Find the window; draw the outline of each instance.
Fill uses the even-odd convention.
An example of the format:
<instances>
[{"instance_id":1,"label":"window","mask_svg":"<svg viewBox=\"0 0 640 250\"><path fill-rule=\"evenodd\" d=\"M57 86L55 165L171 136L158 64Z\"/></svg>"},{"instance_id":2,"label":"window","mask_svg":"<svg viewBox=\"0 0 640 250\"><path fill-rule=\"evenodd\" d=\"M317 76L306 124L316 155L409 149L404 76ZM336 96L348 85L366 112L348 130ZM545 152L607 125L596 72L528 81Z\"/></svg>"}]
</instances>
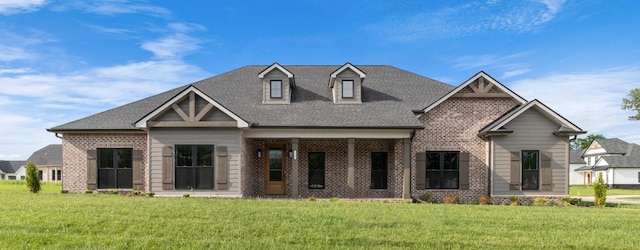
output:
<instances>
[{"instance_id":1,"label":"window","mask_svg":"<svg viewBox=\"0 0 640 250\"><path fill-rule=\"evenodd\" d=\"M60 181L61 179L61 174L62 170L56 170L56 180Z\"/></svg>"},{"instance_id":2,"label":"window","mask_svg":"<svg viewBox=\"0 0 640 250\"><path fill-rule=\"evenodd\" d=\"M535 150L523 150L521 160L522 158L522 190L539 190L539 151Z\"/></svg>"},{"instance_id":3,"label":"window","mask_svg":"<svg viewBox=\"0 0 640 250\"><path fill-rule=\"evenodd\" d=\"M8 179L11 180L16 180L16 176L8 176Z\"/></svg>"},{"instance_id":4,"label":"window","mask_svg":"<svg viewBox=\"0 0 640 250\"><path fill-rule=\"evenodd\" d=\"M388 156L387 152L371 152L371 182L370 189L387 189L387 182Z\"/></svg>"},{"instance_id":5,"label":"window","mask_svg":"<svg viewBox=\"0 0 640 250\"><path fill-rule=\"evenodd\" d=\"M132 169L132 149L114 149L111 148L107 149L98 149L98 189L119 188L133 188Z\"/></svg>"},{"instance_id":6,"label":"window","mask_svg":"<svg viewBox=\"0 0 640 250\"><path fill-rule=\"evenodd\" d=\"M325 189L325 152L310 152L308 155L308 169L309 179L308 181L309 185L309 189Z\"/></svg>"},{"instance_id":7,"label":"window","mask_svg":"<svg viewBox=\"0 0 640 250\"><path fill-rule=\"evenodd\" d=\"M43 180L43 171L41 170L38 171L38 176L41 181Z\"/></svg>"},{"instance_id":8,"label":"window","mask_svg":"<svg viewBox=\"0 0 640 250\"><path fill-rule=\"evenodd\" d=\"M426 152L426 189L458 189L459 167L459 152L449 151L442 152Z\"/></svg>"},{"instance_id":9,"label":"window","mask_svg":"<svg viewBox=\"0 0 640 250\"><path fill-rule=\"evenodd\" d=\"M214 167L213 165L214 145L175 145L176 151L175 158L176 162L175 167L175 189L214 189Z\"/></svg>"},{"instance_id":10,"label":"window","mask_svg":"<svg viewBox=\"0 0 640 250\"><path fill-rule=\"evenodd\" d=\"M342 97L345 98L354 98L354 81L352 80L343 80L342 83Z\"/></svg>"},{"instance_id":11,"label":"window","mask_svg":"<svg viewBox=\"0 0 640 250\"><path fill-rule=\"evenodd\" d=\"M271 80L270 83L270 97L273 99L281 99L282 97L282 81L280 80Z\"/></svg>"},{"instance_id":12,"label":"window","mask_svg":"<svg viewBox=\"0 0 640 250\"><path fill-rule=\"evenodd\" d=\"M640 183L640 172L638 172L638 183Z\"/></svg>"}]
</instances>

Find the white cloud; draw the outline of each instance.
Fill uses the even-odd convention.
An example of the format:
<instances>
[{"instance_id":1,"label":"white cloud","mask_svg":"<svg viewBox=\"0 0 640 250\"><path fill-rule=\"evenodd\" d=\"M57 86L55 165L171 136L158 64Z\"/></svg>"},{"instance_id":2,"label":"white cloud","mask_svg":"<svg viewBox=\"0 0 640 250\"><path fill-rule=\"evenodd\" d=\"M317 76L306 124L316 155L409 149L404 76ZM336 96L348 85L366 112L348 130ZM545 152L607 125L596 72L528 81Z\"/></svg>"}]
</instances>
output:
<instances>
[{"instance_id":1,"label":"white cloud","mask_svg":"<svg viewBox=\"0 0 640 250\"><path fill-rule=\"evenodd\" d=\"M527 56L531 54L531 52L522 52L504 56L500 56L496 54L488 54L464 56L452 60L453 67L458 69L465 70L485 71L491 74L495 74L496 71L503 72L499 79L505 79L530 72L531 70L528 64L523 62Z\"/></svg>"},{"instance_id":2,"label":"white cloud","mask_svg":"<svg viewBox=\"0 0 640 250\"><path fill-rule=\"evenodd\" d=\"M101 15L108 15L131 14L145 13L153 16L162 17L171 17L171 12L164 8L148 4L143 1L111 0L94 0L92 1L77 1L66 3L55 8L57 10L63 11L72 9L73 10L78 9L90 13Z\"/></svg>"},{"instance_id":3,"label":"white cloud","mask_svg":"<svg viewBox=\"0 0 640 250\"><path fill-rule=\"evenodd\" d=\"M0 44L0 61L4 61L5 62L9 61L34 59L36 55L33 55L28 52L23 48L4 45Z\"/></svg>"},{"instance_id":4,"label":"white cloud","mask_svg":"<svg viewBox=\"0 0 640 250\"><path fill-rule=\"evenodd\" d=\"M496 31L503 31L519 33L528 32L534 32L553 19L560 13L564 0L542 0L540 1L506 1L472 2L450 7L435 9L426 9L416 14L410 15L403 19L388 20L368 25L365 29L390 37L395 40L404 41L411 41L421 39L438 39L469 36L477 34L488 33Z\"/></svg>"},{"instance_id":5,"label":"white cloud","mask_svg":"<svg viewBox=\"0 0 640 250\"><path fill-rule=\"evenodd\" d=\"M519 80L511 83L509 87L517 93L527 99L536 98L544 103L583 129L595 134L601 134L607 137L617 137L630 142L640 143L640 123L629 121L627 117L633 113L621 109L622 99L628 94L631 89L638 87L637 81L640 77L640 67L607 69L599 72L583 73L572 73L549 75L537 78Z\"/></svg>"},{"instance_id":6,"label":"white cloud","mask_svg":"<svg viewBox=\"0 0 640 250\"><path fill-rule=\"evenodd\" d=\"M47 0L0 0L0 14L4 15L8 15L22 13L31 12L39 10L43 6L47 4Z\"/></svg>"},{"instance_id":7,"label":"white cloud","mask_svg":"<svg viewBox=\"0 0 640 250\"><path fill-rule=\"evenodd\" d=\"M206 30L206 28L200 25L188 23L172 23L167 26L171 32L170 34L155 40L144 42L140 47L153 53L156 58L171 59L182 58L184 55L199 49L200 48L199 44L203 43L204 41L198 38L188 35L189 32Z\"/></svg>"}]
</instances>

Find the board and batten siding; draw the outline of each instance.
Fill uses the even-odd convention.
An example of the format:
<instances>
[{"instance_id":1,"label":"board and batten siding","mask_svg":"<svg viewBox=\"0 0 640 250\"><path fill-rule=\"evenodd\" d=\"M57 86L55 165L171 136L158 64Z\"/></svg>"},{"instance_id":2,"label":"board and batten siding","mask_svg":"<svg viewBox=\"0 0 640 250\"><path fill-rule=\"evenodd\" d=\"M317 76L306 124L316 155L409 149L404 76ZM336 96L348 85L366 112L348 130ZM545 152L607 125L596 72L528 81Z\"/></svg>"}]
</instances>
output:
<instances>
[{"instance_id":1,"label":"board and batten siding","mask_svg":"<svg viewBox=\"0 0 640 250\"><path fill-rule=\"evenodd\" d=\"M494 155L492 173L493 184L491 188L492 190L492 195L516 195L547 196L568 195L569 137L558 137L553 134L560 126L534 109L529 109L503 127L514 132L503 137L494 137L492 150ZM511 152L516 152L520 153L523 150L539 150L541 160L543 152L550 152L552 155L550 163L551 165L551 191L533 190L510 190L511 168ZM542 187L541 178L539 178L539 186ZM542 161L539 162L541 167Z\"/></svg>"},{"instance_id":2,"label":"board and batten siding","mask_svg":"<svg viewBox=\"0 0 640 250\"><path fill-rule=\"evenodd\" d=\"M239 197L242 195L241 182L241 130L232 128L226 129L217 128L213 129L204 128L200 129L173 129L151 129L149 133L150 141L150 184L151 191L156 193L156 195L180 195L192 192L189 190L163 190L162 174L163 148L170 145L175 151L175 145L214 145L216 149L221 146L227 147L227 190L194 190L195 195L219 196L224 197ZM214 165L214 173L217 174L217 165Z\"/></svg>"}]
</instances>

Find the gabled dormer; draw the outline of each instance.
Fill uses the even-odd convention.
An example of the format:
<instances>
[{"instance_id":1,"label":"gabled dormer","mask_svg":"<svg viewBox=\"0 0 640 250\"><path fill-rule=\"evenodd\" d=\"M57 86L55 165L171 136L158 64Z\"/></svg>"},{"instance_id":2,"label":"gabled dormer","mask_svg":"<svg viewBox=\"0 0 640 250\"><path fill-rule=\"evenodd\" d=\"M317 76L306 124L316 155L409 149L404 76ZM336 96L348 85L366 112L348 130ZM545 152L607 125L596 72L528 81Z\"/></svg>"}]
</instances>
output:
<instances>
[{"instance_id":1,"label":"gabled dormer","mask_svg":"<svg viewBox=\"0 0 640 250\"><path fill-rule=\"evenodd\" d=\"M291 93L295 86L295 79L293 74L285 68L276 62L258 74L261 81L263 93L263 104L288 104L291 100Z\"/></svg>"},{"instance_id":2,"label":"gabled dormer","mask_svg":"<svg viewBox=\"0 0 640 250\"><path fill-rule=\"evenodd\" d=\"M346 104L362 103L362 84L365 77L365 73L353 65L348 62L330 74L329 87L332 89L333 103Z\"/></svg>"}]
</instances>

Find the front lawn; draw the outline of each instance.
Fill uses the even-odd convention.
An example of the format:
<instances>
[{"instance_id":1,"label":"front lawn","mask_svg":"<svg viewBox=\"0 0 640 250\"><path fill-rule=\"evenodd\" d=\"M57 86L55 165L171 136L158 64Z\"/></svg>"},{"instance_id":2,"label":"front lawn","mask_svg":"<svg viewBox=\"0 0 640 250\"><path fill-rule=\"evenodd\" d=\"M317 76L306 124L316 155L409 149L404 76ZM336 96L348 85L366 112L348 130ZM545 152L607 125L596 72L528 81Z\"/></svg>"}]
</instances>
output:
<instances>
[{"instance_id":1,"label":"front lawn","mask_svg":"<svg viewBox=\"0 0 640 250\"><path fill-rule=\"evenodd\" d=\"M570 195L573 196L590 196L590 197L594 195L593 190L593 186L587 185L571 185L569 191L570 189ZM607 189L607 195L640 195L640 190L636 189Z\"/></svg>"},{"instance_id":2,"label":"front lawn","mask_svg":"<svg viewBox=\"0 0 640 250\"><path fill-rule=\"evenodd\" d=\"M59 249L99 249L158 248L203 249L310 249L356 248L365 249L396 248L483 248L492 249L515 248L601 248L640 249L640 238L636 236L640 228L640 209L636 207L610 208L457 205L437 204L417 204L346 201L331 202L327 201L249 199L163 198L132 197L121 195L99 194L64 194L49 192L33 194L13 188L6 188L8 184L0 183L0 246L16 249L48 248Z\"/></svg>"}]
</instances>

